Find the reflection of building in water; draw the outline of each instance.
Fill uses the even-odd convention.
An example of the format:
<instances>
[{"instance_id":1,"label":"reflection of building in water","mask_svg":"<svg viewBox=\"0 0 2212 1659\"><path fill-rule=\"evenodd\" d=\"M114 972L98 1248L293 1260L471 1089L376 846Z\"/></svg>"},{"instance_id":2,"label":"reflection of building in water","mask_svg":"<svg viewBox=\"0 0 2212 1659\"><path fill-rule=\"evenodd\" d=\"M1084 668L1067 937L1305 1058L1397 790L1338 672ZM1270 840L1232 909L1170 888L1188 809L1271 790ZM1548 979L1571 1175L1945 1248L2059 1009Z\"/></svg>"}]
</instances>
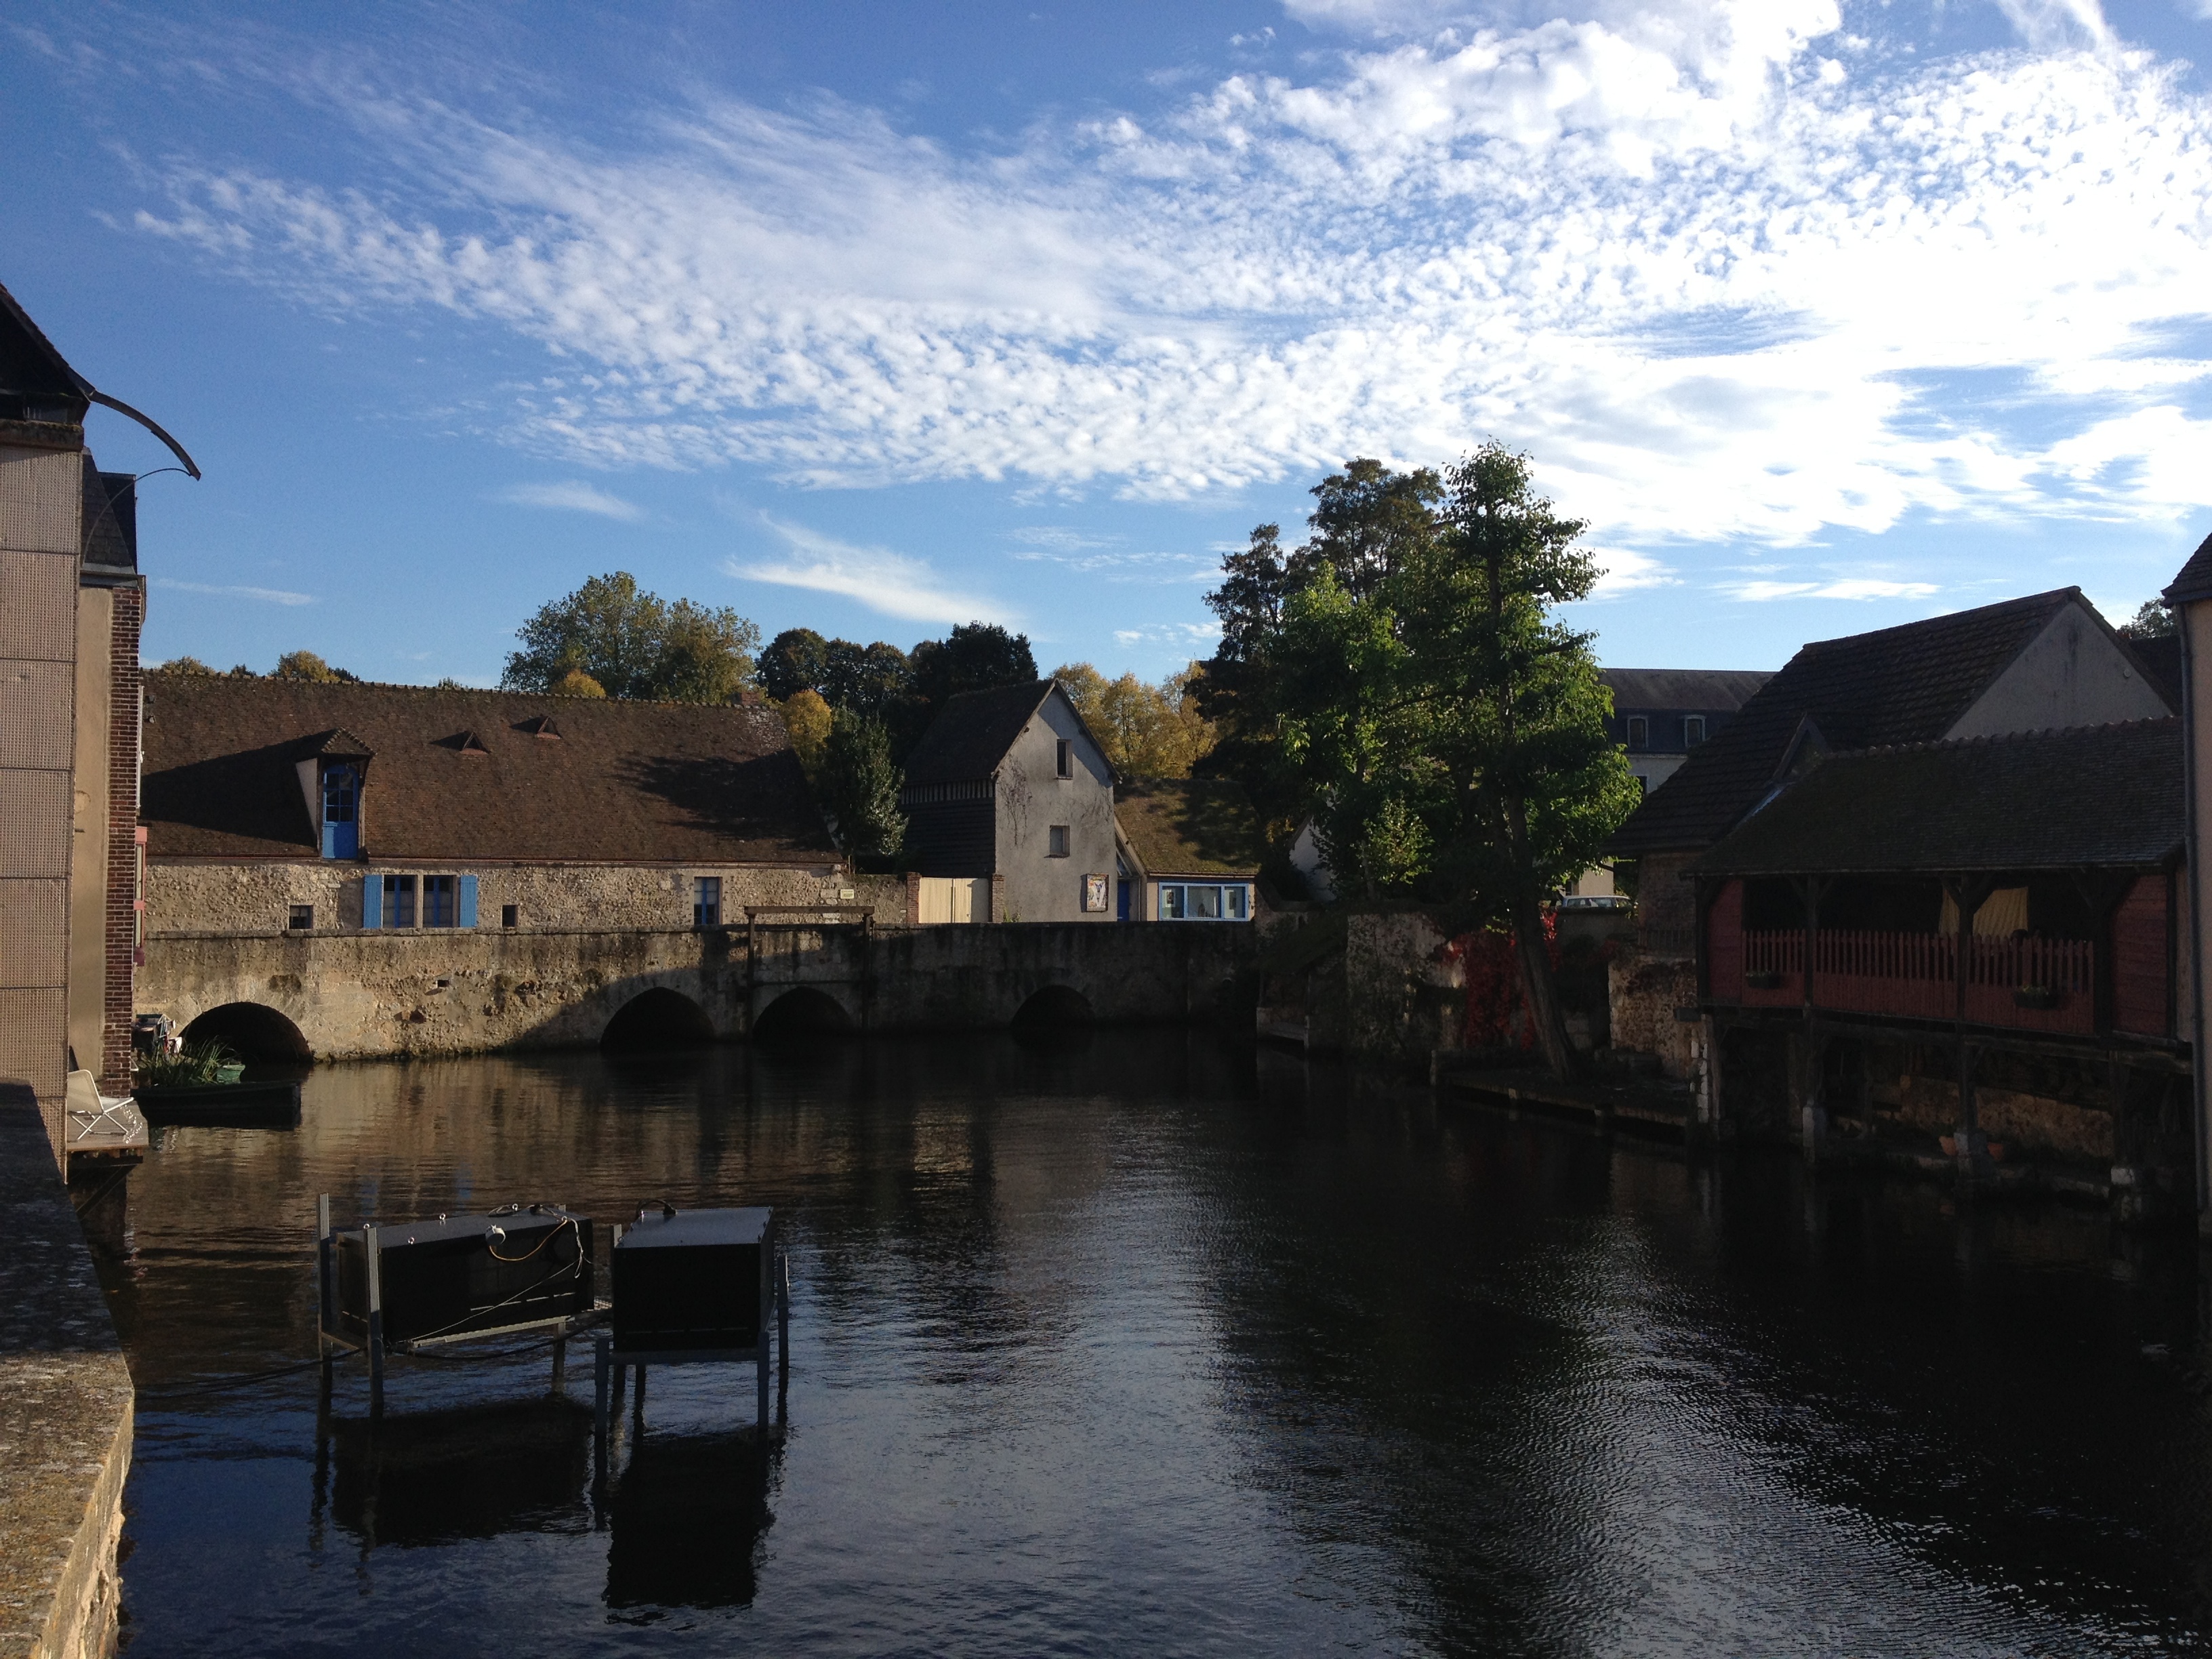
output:
<instances>
[{"instance_id":1,"label":"reflection of building in water","mask_svg":"<svg viewBox=\"0 0 2212 1659\"><path fill-rule=\"evenodd\" d=\"M591 1462L591 1413L565 1399L538 1399L365 1420L333 1420L318 1449L318 1508L327 1496L329 1513L362 1547L435 1546L514 1533L581 1534L590 1528L586 1502Z\"/></svg>"},{"instance_id":2,"label":"reflection of building in water","mask_svg":"<svg viewBox=\"0 0 2212 1659\"><path fill-rule=\"evenodd\" d=\"M625 1610L684 1607L702 1608L750 1606L756 1594L764 1534L774 1521L767 1502L768 1472L752 1439L738 1435L662 1436L647 1433L635 1440L628 1464L615 1482L609 1501L611 1536L605 1600L610 1607Z\"/></svg>"}]
</instances>

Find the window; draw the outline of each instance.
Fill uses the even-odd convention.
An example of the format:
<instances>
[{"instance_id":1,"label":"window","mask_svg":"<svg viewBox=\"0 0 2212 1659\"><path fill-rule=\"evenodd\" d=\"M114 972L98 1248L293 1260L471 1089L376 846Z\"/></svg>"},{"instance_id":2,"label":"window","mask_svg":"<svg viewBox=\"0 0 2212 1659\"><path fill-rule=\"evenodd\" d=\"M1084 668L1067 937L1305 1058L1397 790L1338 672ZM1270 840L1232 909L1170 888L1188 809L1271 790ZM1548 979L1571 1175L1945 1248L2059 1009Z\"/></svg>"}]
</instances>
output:
<instances>
[{"instance_id":1,"label":"window","mask_svg":"<svg viewBox=\"0 0 2212 1659\"><path fill-rule=\"evenodd\" d=\"M357 856L359 845L357 817L359 774L352 765L339 765L329 767L323 774L322 856L330 859L350 859Z\"/></svg>"},{"instance_id":2,"label":"window","mask_svg":"<svg viewBox=\"0 0 2212 1659\"><path fill-rule=\"evenodd\" d=\"M425 927L448 928L454 927L456 919L455 892L456 878L450 875L426 875L422 878L422 923Z\"/></svg>"},{"instance_id":3,"label":"window","mask_svg":"<svg viewBox=\"0 0 2212 1659\"><path fill-rule=\"evenodd\" d=\"M1058 740L1056 747L1056 762L1057 777L1063 779L1072 779L1074 775L1073 744L1071 739L1062 738Z\"/></svg>"},{"instance_id":4,"label":"window","mask_svg":"<svg viewBox=\"0 0 2212 1659\"><path fill-rule=\"evenodd\" d=\"M515 929L519 925L519 906L515 904L506 904L501 907L501 927L507 929Z\"/></svg>"},{"instance_id":5,"label":"window","mask_svg":"<svg viewBox=\"0 0 2212 1659\"><path fill-rule=\"evenodd\" d=\"M1048 832L1048 857L1062 858L1070 856L1070 828L1066 825L1051 825Z\"/></svg>"},{"instance_id":6,"label":"window","mask_svg":"<svg viewBox=\"0 0 2212 1659\"><path fill-rule=\"evenodd\" d=\"M1243 921L1250 920L1250 889L1243 884L1160 884L1158 915L1161 920L1226 921Z\"/></svg>"},{"instance_id":7,"label":"window","mask_svg":"<svg viewBox=\"0 0 2212 1659\"><path fill-rule=\"evenodd\" d=\"M314 925L314 907L311 904L294 904L289 907L289 929L294 931L311 931Z\"/></svg>"},{"instance_id":8,"label":"window","mask_svg":"<svg viewBox=\"0 0 2212 1659\"><path fill-rule=\"evenodd\" d=\"M1706 739L1706 718L1702 715L1689 715L1683 718L1685 748L1693 748L1701 744Z\"/></svg>"},{"instance_id":9,"label":"window","mask_svg":"<svg viewBox=\"0 0 2212 1659\"><path fill-rule=\"evenodd\" d=\"M1638 773L1636 776L1639 792L1639 797L1648 795L1649 792L1650 781L1648 777Z\"/></svg>"},{"instance_id":10,"label":"window","mask_svg":"<svg viewBox=\"0 0 2212 1659\"><path fill-rule=\"evenodd\" d=\"M721 879L718 878L698 878L695 879L694 927L702 928L716 927L720 924L721 908Z\"/></svg>"},{"instance_id":11,"label":"window","mask_svg":"<svg viewBox=\"0 0 2212 1659\"><path fill-rule=\"evenodd\" d=\"M388 929L413 927L416 924L416 877L411 875L386 875L382 878L382 927Z\"/></svg>"},{"instance_id":12,"label":"window","mask_svg":"<svg viewBox=\"0 0 2212 1659\"><path fill-rule=\"evenodd\" d=\"M1632 750L1648 749L1650 743L1649 718L1642 715L1631 715L1627 720L1627 746Z\"/></svg>"}]
</instances>

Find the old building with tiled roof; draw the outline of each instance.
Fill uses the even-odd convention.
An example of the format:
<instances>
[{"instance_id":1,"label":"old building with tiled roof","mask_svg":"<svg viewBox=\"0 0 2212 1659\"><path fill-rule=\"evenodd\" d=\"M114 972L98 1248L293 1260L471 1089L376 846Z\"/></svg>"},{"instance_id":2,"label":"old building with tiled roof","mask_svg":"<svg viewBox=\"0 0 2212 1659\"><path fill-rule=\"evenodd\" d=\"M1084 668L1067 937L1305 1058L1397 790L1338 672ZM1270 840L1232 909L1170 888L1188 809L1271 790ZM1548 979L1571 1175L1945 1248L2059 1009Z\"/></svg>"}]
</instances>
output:
<instances>
[{"instance_id":1,"label":"old building with tiled roof","mask_svg":"<svg viewBox=\"0 0 2212 1659\"><path fill-rule=\"evenodd\" d=\"M671 928L742 918L744 907L836 902L844 869L774 709L540 696L537 694L155 673L147 677L143 819L146 829L148 926L155 935L240 930L382 933L441 928Z\"/></svg>"},{"instance_id":2,"label":"old building with tiled roof","mask_svg":"<svg viewBox=\"0 0 2212 1659\"><path fill-rule=\"evenodd\" d=\"M901 800L919 871L916 911L921 922L1112 921L1115 915L1114 768L1063 687L1047 679L965 693L949 698L907 760Z\"/></svg>"},{"instance_id":3,"label":"old building with tiled roof","mask_svg":"<svg viewBox=\"0 0 2212 1659\"><path fill-rule=\"evenodd\" d=\"M1257 814L1242 786L1231 780L1149 779L1123 781L1117 788L1114 808L1120 835L1121 896L1117 906L1123 920L1241 921L1252 919L1264 846Z\"/></svg>"},{"instance_id":4,"label":"old building with tiled roof","mask_svg":"<svg viewBox=\"0 0 2212 1659\"><path fill-rule=\"evenodd\" d=\"M1607 842L1609 857L1638 860L1639 931L1647 951L1686 957L1692 921L1684 871L1819 755L2023 731L2166 717L2174 712L2143 666L2077 588L2069 587L1865 634L1808 644L1744 703L1728 728L1696 750Z\"/></svg>"}]
</instances>

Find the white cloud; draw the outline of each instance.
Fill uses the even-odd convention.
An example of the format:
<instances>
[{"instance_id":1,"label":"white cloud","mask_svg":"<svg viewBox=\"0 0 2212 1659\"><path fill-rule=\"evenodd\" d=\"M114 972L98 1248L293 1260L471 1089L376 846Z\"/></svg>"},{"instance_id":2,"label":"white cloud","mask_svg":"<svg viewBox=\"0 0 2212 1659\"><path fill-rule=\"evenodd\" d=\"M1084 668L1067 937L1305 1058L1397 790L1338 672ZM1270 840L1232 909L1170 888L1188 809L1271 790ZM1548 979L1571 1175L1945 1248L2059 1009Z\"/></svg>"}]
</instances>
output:
<instances>
[{"instance_id":1,"label":"white cloud","mask_svg":"<svg viewBox=\"0 0 2212 1659\"><path fill-rule=\"evenodd\" d=\"M580 512L627 522L634 522L646 517L645 509L580 480L532 484L516 484L497 493L493 498L508 504Z\"/></svg>"},{"instance_id":2,"label":"white cloud","mask_svg":"<svg viewBox=\"0 0 2212 1659\"><path fill-rule=\"evenodd\" d=\"M158 576L151 579L153 586L204 595L241 599L286 606L299 606L315 603L315 596L290 591L243 585L213 585Z\"/></svg>"},{"instance_id":3,"label":"white cloud","mask_svg":"<svg viewBox=\"0 0 2212 1659\"><path fill-rule=\"evenodd\" d=\"M1791 599L1806 599L1862 601L1887 599L1917 599L1932 596L1940 590L1933 584L1869 578L1847 578L1821 583L1759 580L1724 585L1721 590L1739 601L1762 602Z\"/></svg>"},{"instance_id":4,"label":"white cloud","mask_svg":"<svg viewBox=\"0 0 2212 1659\"><path fill-rule=\"evenodd\" d=\"M927 562L879 547L862 547L833 538L808 528L761 514L761 521L786 544L793 556L784 559L725 560L725 573L741 579L837 594L857 600L882 614L908 620L959 623L982 621L1010 625L1019 619L1010 608L988 597L951 590Z\"/></svg>"},{"instance_id":5,"label":"white cloud","mask_svg":"<svg viewBox=\"0 0 2212 1659\"><path fill-rule=\"evenodd\" d=\"M588 464L694 466L738 460L818 485L969 478L1182 500L1316 472L1358 453L1434 463L1495 434L1534 453L1545 487L1609 544L1801 544L1830 526L1879 532L1909 515L2083 514L2166 521L2206 502L2212 361L2172 343L2212 312L2212 106L2175 67L2115 43L2092 0L2008 0L2021 49L1945 61L1839 36L1834 0L1588 0L1561 17L1485 6L1478 30L1405 35L1464 18L1430 7L1313 0L1300 15L1398 33L1289 76L1232 75L1146 125L1127 117L1036 132L1006 153L956 154L848 106L792 116L726 101L688 106L635 154L585 153L428 104L386 98L361 123L395 175L372 193L244 172L178 172L168 207L137 222L253 276L331 303L430 306L504 325L547 349L545 376L512 406L504 430L522 446Z\"/></svg>"},{"instance_id":6,"label":"white cloud","mask_svg":"<svg viewBox=\"0 0 2212 1659\"><path fill-rule=\"evenodd\" d=\"M1680 580L1673 569L1650 556L1625 549L1591 548L1601 574L1590 597L1596 600L1616 599L1641 590L1677 585Z\"/></svg>"}]
</instances>

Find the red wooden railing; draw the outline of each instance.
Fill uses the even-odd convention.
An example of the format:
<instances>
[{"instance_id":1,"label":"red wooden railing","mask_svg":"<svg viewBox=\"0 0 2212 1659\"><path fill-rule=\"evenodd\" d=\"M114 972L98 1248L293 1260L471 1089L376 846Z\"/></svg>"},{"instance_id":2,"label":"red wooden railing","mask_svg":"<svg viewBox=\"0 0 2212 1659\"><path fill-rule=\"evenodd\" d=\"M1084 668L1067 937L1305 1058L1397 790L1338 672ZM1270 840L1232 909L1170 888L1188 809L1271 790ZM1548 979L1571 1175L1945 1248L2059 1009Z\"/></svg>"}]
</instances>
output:
<instances>
[{"instance_id":1,"label":"red wooden railing","mask_svg":"<svg viewBox=\"0 0 2212 1659\"><path fill-rule=\"evenodd\" d=\"M1938 1020L1958 1018L1958 939L1948 934L1822 930L1813 938L1812 1000L1816 1008ZM1976 937L1971 941L1964 1017L1973 1024L2087 1034L2094 1029L2094 946L2084 940ZM1746 1006L1796 1006L1805 1001L1803 974L1806 936L1802 930L1745 931L1741 935L1742 1000Z\"/></svg>"}]
</instances>

